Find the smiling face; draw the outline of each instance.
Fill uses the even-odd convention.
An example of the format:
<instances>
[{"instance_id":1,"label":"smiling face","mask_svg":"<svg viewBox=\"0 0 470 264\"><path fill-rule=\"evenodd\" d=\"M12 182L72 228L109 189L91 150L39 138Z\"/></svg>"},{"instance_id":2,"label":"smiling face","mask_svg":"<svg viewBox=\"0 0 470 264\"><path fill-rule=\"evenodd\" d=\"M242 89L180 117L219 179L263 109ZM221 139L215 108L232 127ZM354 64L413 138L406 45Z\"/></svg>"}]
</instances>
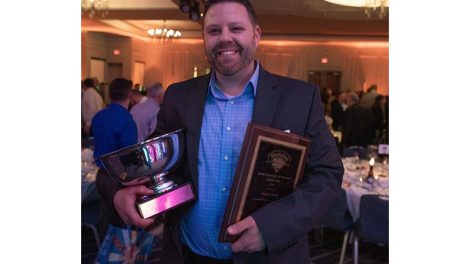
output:
<instances>
[{"instance_id":1,"label":"smiling face","mask_svg":"<svg viewBox=\"0 0 470 264\"><path fill-rule=\"evenodd\" d=\"M218 73L229 76L242 72L242 73L251 74L254 67L254 57L259 41L261 32L259 27L251 22L247 11L242 4L230 2L225 2L212 5L205 15L204 22L204 31L203 35L207 60L210 64Z\"/></svg>"}]
</instances>

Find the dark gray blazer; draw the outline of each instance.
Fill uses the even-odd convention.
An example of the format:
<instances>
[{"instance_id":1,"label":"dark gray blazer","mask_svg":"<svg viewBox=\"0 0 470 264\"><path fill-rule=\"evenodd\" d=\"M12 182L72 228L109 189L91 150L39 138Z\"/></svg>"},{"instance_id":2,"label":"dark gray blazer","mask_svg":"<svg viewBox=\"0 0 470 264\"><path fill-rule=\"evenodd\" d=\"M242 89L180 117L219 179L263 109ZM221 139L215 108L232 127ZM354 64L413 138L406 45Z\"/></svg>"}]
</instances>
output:
<instances>
[{"instance_id":1,"label":"dark gray blazer","mask_svg":"<svg viewBox=\"0 0 470 264\"><path fill-rule=\"evenodd\" d=\"M306 136L311 139L310 151L304 178L296 191L289 195L265 206L252 214L265 240L267 248L264 252L246 253L237 253L233 255L234 263L310 263L309 247L307 233L319 224L320 218L340 192L343 173L343 166L334 140L326 124L318 87L301 81L271 74L260 67L260 70L252 122ZM198 178L198 150L204 109L210 75L205 75L200 77L170 85L166 91L163 104L158 115L156 134L167 133L182 128L187 128L186 138L187 146L186 156L183 165L178 173L182 173L192 180L197 194ZM182 259L179 223L180 218L194 204L188 204L166 214L161 263L183 263ZM116 191L110 186L108 194L112 202L112 197Z\"/></svg>"},{"instance_id":2,"label":"dark gray blazer","mask_svg":"<svg viewBox=\"0 0 470 264\"><path fill-rule=\"evenodd\" d=\"M265 252L234 254L234 263L310 263L309 247L307 234L313 228L318 226L320 218L334 199L338 196L342 181L343 167L337 148L325 121L318 87L296 80L271 74L260 67L260 70L252 122L284 130L288 129L293 133L306 136L311 139L309 158L303 181L295 192L286 197L271 203L252 214L265 240L267 248ZM204 108L210 75L200 77L171 85L166 91L163 105L159 113L156 132L160 134L187 127L187 158L184 171L193 182L197 193L198 177L198 151ZM181 245L178 227L180 217L192 206L191 204L169 214L165 227L162 259L162 263L182 263L181 252Z\"/></svg>"}]
</instances>

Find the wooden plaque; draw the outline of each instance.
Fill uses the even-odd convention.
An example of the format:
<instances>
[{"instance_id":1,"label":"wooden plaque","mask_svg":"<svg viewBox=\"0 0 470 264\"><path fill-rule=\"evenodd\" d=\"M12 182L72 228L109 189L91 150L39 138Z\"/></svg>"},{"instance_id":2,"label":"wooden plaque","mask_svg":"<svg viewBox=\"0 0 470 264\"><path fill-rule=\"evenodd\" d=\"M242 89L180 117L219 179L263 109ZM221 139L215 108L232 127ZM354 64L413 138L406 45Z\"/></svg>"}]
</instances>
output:
<instances>
[{"instance_id":1,"label":"wooden plaque","mask_svg":"<svg viewBox=\"0 0 470 264\"><path fill-rule=\"evenodd\" d=\"M218 240L221 242L233 242L238 238L228 234L226 230L228 226L240 221L258 209L272 201L283 197L293 192L297 185L302 179L310 142L308 138L271 128L251 123L248 125L232 185L230 194Z\"/></svg>"}]
</instances>

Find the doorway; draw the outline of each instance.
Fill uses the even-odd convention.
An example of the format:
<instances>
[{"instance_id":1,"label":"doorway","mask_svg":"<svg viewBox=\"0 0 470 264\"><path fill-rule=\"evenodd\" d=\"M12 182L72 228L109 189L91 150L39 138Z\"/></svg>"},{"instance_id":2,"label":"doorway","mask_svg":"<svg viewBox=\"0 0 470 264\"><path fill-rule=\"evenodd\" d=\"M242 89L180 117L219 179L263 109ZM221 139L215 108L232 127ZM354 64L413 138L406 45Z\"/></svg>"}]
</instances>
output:
<instances>
[{"instance_id":1,"label":"doorway","mask_svg":"<svg viewBox=\"0 0 470 264\"><path fill-rule=\"evenodd\" d=\"M325 88L330 88L333 92L333 94L337 94L340 91L341 87L341 71L313 71L313 70L308 72L308 82L313 84L317 84L320 88L322 92Z\"/></svg>"},{"instance_id":2,"label":"doorway","mask_svg":"<svg viewBox=\"0 0 470 264\"><path fill-rule=\"evenodd\" d=\"M105 82L102 87L104 96L105 104L109 104L110 103L109 90L109 85L111 81L117 78L122 78L123 76L123 68L122 63L108 63L107 66L107 77Z\"/></svg>"},{"instance_id":3,"label":"doorway","mask_svg":"<svg viewBox=\"0 0 470 264\"><path fill-rule=\"evenodd\" d=\"M108 63L108 67L107 82L109 83L116 78L122 78L123 76L122 71L123 73L122 67L123 69L122 63Z\"/></svg>"}]
</instances>

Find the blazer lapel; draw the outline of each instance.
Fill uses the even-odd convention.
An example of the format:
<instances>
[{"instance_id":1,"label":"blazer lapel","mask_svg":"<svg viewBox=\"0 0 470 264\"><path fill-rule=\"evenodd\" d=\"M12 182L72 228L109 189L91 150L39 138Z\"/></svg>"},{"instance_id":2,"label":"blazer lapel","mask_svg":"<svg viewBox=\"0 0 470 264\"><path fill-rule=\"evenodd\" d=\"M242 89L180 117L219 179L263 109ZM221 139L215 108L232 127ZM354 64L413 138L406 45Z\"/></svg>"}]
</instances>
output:
<instances>
[{"instance_id":1,"label":"blazer lapel","mask_svg":"<svg viewBox=\"0 0 470 264\"><path fill-rule=\"evenodd\" d=\"M197 194L198 186L198 153L200 137L205 103L207 94L210 75L205 75L199 79L195 82L188 95L188 105L186 109L187 138L188 160L193 183Z\"/></svg>"},{"instance_id":2,"label":"blazer lapel","mask_svg":"<svg viewBox=\"0 0 470 264\"><path fill-rule=\"evenodd\" d=\"M273 119L275 115L277 106L280 98L280 89L276 88L277 83L273 75L265 71L260 65L259 77L255 100L254 110L253 115L252 122L258 124L266 126L271 126Z\"/></svg>"}]
</instances>

